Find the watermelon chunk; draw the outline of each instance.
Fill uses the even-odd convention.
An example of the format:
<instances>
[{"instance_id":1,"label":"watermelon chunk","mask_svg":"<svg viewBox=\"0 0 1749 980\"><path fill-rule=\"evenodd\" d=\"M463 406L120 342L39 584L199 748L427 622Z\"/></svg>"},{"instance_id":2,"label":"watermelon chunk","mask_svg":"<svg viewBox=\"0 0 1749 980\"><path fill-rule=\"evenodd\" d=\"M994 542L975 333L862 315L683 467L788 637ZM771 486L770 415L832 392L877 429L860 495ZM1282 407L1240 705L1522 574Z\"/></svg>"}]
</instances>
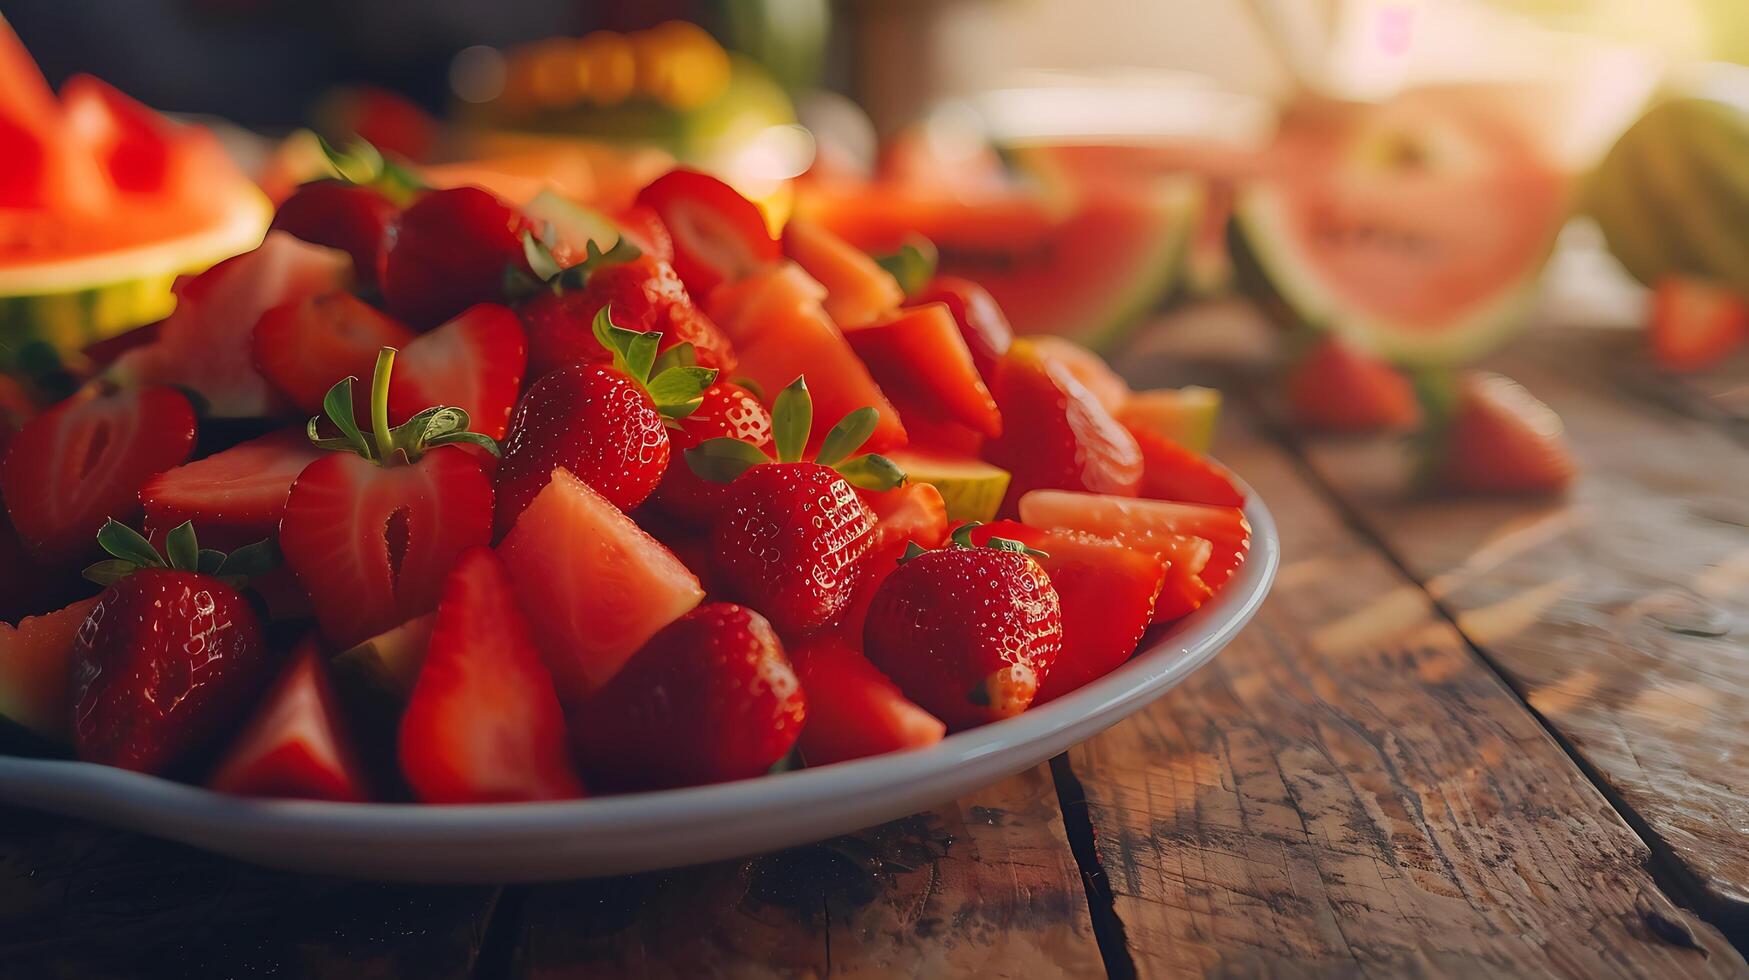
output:
<instances>
[{"instance_id":1,"label":"watermelon chunk","mask_svg":"<svg viewBox=\"0 0 1749 980\"><path fill-rule=\"evenodd\" d=\"M240 795L358 802L369 798L366 781L350 740L316 636L312 634L300 643L253 717L217 767L208 784L218 791Z\"/></svg>"},{"instance_id":2,"label":"watermelon chunk","mask_svg":"<svg viewBox=\"0 0 1749 980\"><path fill-rule=\"evenodd\" d=\"M563 703L575 703L604 684L654 633L698 605L705 596L698 580L670 551L577 477L562 468L553 470L552 479L520 515L499 549Z\"/></svg>"},{"instance_id":3,"label":"watermelon chunk","mask_svg":"<svg viewBox=\"0 0 1749 980\"><path fill-rule=\"evenodd\" d=\"M946 304L934 303L906 310L848 333L850 345L885 392L912 417L926 416L959 424L989 438L1001 435L1002 417Z\"/></svg>"},{"instance_id":4,"label":"watermelon chunk","mask_svg":"<svg viewBox=\"0 0 1749 980\"><path fill-rule=\"evenodd\" d=\"M784 253L824 286L827 294L824 304L827 313L841 328L852 330L889 315L898 308L905 298L897 280L865 253L817 223L804 218L796 218L786 225L782 240Z\"/></svg>"},{"instance_id":5,"label":"watermelon chunk","mask_svg":"<svg viewBox=\"0 0 1749 980\"><path fill-rule=\"evenodd\" d=\"M75 636L98 599L83 599L55 612L23 619L15 626L0 623L0 721L10 721L52 744L65 744L71 736L71 701L68 689L70 657Z\"/></svg>"},{"instance_id":6,"label":"watermelon chunk","mask_svg":"<svg viewBox=\"0 0 1749 980\"><path fill-rule=\"evenodd\" d=\"M709 314L731 339L739 356L738 375L753 379L766 393L774 395L801 375L806 377L815 408L809 447L815 450L833 425L847 413L864 406L874 407L881 417L864 450L878 453L904 445L908 438L896 408L884 394L823 307L824 288L797 265L786 263L762 269L742 280L719 288L711 296Z\"/></svg>"}]
</instances>

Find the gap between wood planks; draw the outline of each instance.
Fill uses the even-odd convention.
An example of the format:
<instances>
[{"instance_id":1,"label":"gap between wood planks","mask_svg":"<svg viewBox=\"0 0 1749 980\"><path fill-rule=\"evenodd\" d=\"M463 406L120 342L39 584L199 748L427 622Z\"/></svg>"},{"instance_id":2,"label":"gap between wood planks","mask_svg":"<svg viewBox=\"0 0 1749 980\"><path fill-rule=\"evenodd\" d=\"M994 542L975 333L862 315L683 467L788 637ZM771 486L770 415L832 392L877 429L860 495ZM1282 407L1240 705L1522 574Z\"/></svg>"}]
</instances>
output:
<instances>
[{"instance_id":1,"label":"gap between wood planks","mask_svg":"<svg viewBox=\"0 0 1749 980\"><path fill-rule=\"evenodd\" d=\"M1742 952L1749 955L1749 909L1714 899L1668 844L1581 753L1568 737L1531 703L1521 682L1473 640L1449 604L1431 591L1382 535L1365 520L1345 494L1338 492L1309 460L1303 442L1272 413L1257 392L1255 381L1233 377L1223 384L1223 390L1241 396L1259 434L1281 446L1301 477L1332 507L1349 529L1383 556L1404 578L1422 588L1437 616L1450 625L1479 663L1492 673L1561 749L1587 781L1591 783L1648 849L1647 869L1657 887L1678 904L1696 913ZM1684 932L1677 924L1648 922L1650 929L1674 935ZM1676 409L1682 401L1659 399L1664 408ZM1749 438L1727 425L1730 434L1749 445ZM1650 393L1643 387L1634 386L1642 394ZM1089 891L1089 902L1092 907L1095 897ZM1691 419L1696 413L1684 411Z\"/></svg>"}]
</instances>

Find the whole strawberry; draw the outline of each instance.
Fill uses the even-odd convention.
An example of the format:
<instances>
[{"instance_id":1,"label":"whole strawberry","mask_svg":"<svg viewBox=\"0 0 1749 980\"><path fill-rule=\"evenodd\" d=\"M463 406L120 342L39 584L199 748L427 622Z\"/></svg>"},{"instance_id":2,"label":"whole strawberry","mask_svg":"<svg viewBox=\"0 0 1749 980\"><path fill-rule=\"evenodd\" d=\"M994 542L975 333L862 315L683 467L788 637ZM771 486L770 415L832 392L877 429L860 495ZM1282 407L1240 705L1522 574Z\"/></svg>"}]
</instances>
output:
<instances>
[{"instance_id":1,"label":"whole strawberry","mask_svg":"<svg viewBox=\"0 0 1749 980\"><path fill-rule=\"evenodd\" d=\"M507 270L529 270L523 239L529 221L519 212L479 187L465 186L426 193L403 212L382 268L382 290L389 312L417 329L430 329L475 304L502 300Z\"/></svg>"},{"instance_id":2,"label":"whole strawberry","mask_svg":"<svg viewBox=\"0 0 1749 980\"><path fill-rule=\"evenodd\" d=\"M749 444L766 453L772 449L772 419L769 411L752 392L738 384L720 381L706 389L699 408L670 428L668 433L672 449L683 452L714 438L730 438ZM707 526L720 508L728 489L722 484L701 479L686 466L670 465L651 500L666 515L688 525Z\"/></svg>"},{"instance_id":3,"label":"whole strawberry","mask_svg":"<svg viewBox=\"0 0 1749 980\"><path fill-rule=\"evenodd\" d=\"M730 371L735 365L735 355L726 336L695 303L669 264L646 255L624 256L631 249L622 244L606 255L593 255L583 265L566 270L518 307L529 334L531 375L537 377L549 371L577 363L611 363L613 352L594 337L593 321L601 309L611 306L614 325L641 332L660 333L662 353L681 344L691 344L700 365Z\"/></svg>"},{"instance_id":4,"label":"whole strawberry","mask_svg":"<svg viewBox=\"0 0 1749 980\"><path fill-rule=\"evenodd\" d=\"M471 431L468 411L452 406L427 407L396 428L389 425L390 383L396 352L387 346L380 351L370 393L370 432L362 431L355 419L351 377L336 383L325 398L326 413L338 436L322 437L319 418L311 418L307 433L318 447L331 450L302 470L291 487L280 522L279 543L289 567L308 596L324 635L336 647L347 648L435 608L445 576L465 549L490 542L493 501L492 482L481 459L463 447L472 446L497 454L497 445L490 437Z\"/></svg>"},{"instance_id":5,"label":"whole strawberry","mask_svg":"<svg viewBox=\"0 0 1749 980\"><path fill-rule=\"evenodd\" d=\"M789 753L801 730L806 712L803 690L771 624L755 611L732 603L708 603L690 612L654 635L601 690L574 710L571 723L576 752L590 785L618 790L702 784L749 778L764 774Z\"/></svg>"},{"instance_id":6,"label":"whole strawberry","mask_svg":"<svg viewBox=\"0 0 1749 980\"><path fill-rule=\"evenodd\" d=\"M956 731L1018 714L1030 705L1062 648L1062 618L1058 594L1025 544L995 537L984 548L970 545L970 524L957 531L949 547L931 552L913 548L881 585L870 606L863 634L865 655L910 698Z\"/></svg>"},{"instance_id":7,"label":"whole strawberry","mask_svg":"<svg viewBox=\"0 0 1749 980\"><path fill-rule=\"evenodd\" d=\"M787 636L800 637L825 625L845 609L855 588L858 564L875 540L875 518L853 488L887 489L904 483L904 473L883 457L866 455L849 458L870 436L879 417L871 407L850 413L829 432L813 462L801 459L812 424L812 406L804 380L799 378L777 396L773 411L775 462L752 444L731 438L713 438L686 452L687 463L700 478L731 483L713 524L710 555L717 577L729 591L762 612Z\"/></svg>"},{"instance_id":8,"label":"whole strawberry","mask_svg":"<svg viewBox=\"0 0 1749 980\"><path fill-rule=\"evenodd\" d=\"M684 346L658 358L659 333L629 331L612 325L608 308L596 314L593 326L600 346L613 352L612 365L580 364L547 373L525 393L512 416L497 477L497 532L501 537L548 482L555 467L567 469L624 512L647 499L664 477L671 451L668 426L696 410L717 372L683 363L690 348Z\"/></svg>"},{"instance_id":9,"label":"whole strawberry","mask_svg":"<svg viewBox=\"0 0 1749 980\"><path fill-rule=\"evenodd\" d=\"M238 719L270 680L273 670L257 614L234 583L270 568L275 553L269 541L227 555L199 548L191 523L181 524L166 536L166 555L160 555L141 534L112 521L96 535L103 549L116 557L87 568L86 577L107 586L75 636L70 671L75 751L80 759L153 774L170 771L209 745Z\"/></svg>"},{"instance_id":10,"label":"whole strawberry","mask_svg":"<svg viewBox=\"0 0 1749 980\"><path fill-rule=\"evenodd\" d=\"M272 222L271 229L283 230L305 241L344 250L352 257L357 281L362 285L374 285L380 279L393 225L400 211L399 206L378 188L337 179L322 179L302 185L278 207Z\"/></svg>"}]
</instances>

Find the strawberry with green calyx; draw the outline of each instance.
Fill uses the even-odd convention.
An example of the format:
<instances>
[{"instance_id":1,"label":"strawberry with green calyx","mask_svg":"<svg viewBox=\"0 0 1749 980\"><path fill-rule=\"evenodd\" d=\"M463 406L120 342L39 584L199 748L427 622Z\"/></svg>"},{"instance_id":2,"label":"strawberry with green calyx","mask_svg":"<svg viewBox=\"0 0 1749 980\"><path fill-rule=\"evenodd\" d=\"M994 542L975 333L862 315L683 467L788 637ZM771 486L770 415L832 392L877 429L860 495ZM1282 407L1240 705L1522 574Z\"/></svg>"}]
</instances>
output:
<instances>
[{"instance_id":1,"label":"strawberry with green calyx","mask_svg":"<svg viewBox=\"0 0 1749 980\"><path fill-rule=\"evenodd\" d=\"M983 548L972 545L972 525L957 529L948 547L931 552L912 546L873 597L863 629L864 651L870 662L895 682L906 696L956 730L1016 715L1031 704L1063 647L1062 611L1058 594L1036 558L1046 556L1017 540L992 536Z\"/></svg>"},{"instance_id":2,"label":"strawberry with green calyx","mask_svg":"<svg viewBox=\"0 0 1749 980\"><path fill-rule=\"evenodd\" d=\"M287 232L304 241L343 250L351 256L358 284L372 287L380 280L386 255L400 211L427 188L414 174L386 159L370 144L360 139L341 152L323 140L321 145L334 176L304 183L278 206L271 228Z\"/></svg>"},{"instance_id":3,"label":"strawberry with green calyx","mask_svg":"<svg viewBox=\"0 0 1749 980\"><path fill-rule=\"evenodd\" d=\"M750 468L764 464L805 462L806 442L813 423L812 401L804 377L800 376L778 393L771 411L775 457L749 442L732 438L712 438L685 452L688 465L698 477L721 483L732 483ZM865 444L874 431L879 417L877 409L866 405L845 415L828 433L811 462L829 468L854 487L879 492L905 485L906 473L886 457L876 454L852 455Z\"/></svg>"},{"instance_id":4,"label":"strawberry with green calyx","mask_svg":"<svg viewBox=\"0 0 1749 980\"><path fill-rule=\"evenodd\" d=\"M361 430L353 414L352 377L335 384L324 401L327 417L338 435L324 436L320 418L311 418L307 432L316 446L333 451L305 467L291 488L280 525L280 545L288 565L308 594L324 634L336 647L349 647L434 608L445 576L463 550L490 541L494 489L482 461L463 447L476 447L496 456L499 447L490 437L470 431L467 411L447 405L425 409L394 429L389 426L389 388L396 352L386 346L379 354L371 390L371 431Z\"/></svg>"},{"instance_id":5,"label":"strawberry with green calyx","mask_svg":"<svg viewBox=\"0 0 1749 980\"><path fill-rule=\"evenodd\" d=\"M699 409L706 389L716 381L717 370L686 364L686 347L657 353L663 335L654 331L637 332L613 325L606 306L597 313L592 326L597 343L612 353L612 365L577 364L547 373L526 392L513 414L497 474L497 530L502 536L548 482L555 467L567 469L622 511L630 511L650 496L664 476L671 454L669 428Z\"/></svg>"},{"instance_id":6,"label":"strawberry with green calyx","mask_svg":"<svg viewBox=\"0 0 1749 980\"><path fill-rule=\"evenodd\" d=\"M730 484L711 533L711 562L725 588L767 616L782 635L797 638L817 630L844 612L853 597L861 560L876 543L875 518L852 485L883 490L903 484L905 473L883 456L852 456L873 431L878 418L872 408L853 411L830 430L813 462L802 459L811 425L812 408L805 383L800 377L777 396L773 409L775 461L754 445L731 438L711 439L686 452L688 466L701 478Z\"/></svg>"},{"instance_id":7,"label":"strawberry with green calyx","mask_svg":"<svg viewBox=\"0 0 1749 980\"><path fill-rule=\"evenodd\" d=\"M875 263L890 274L898 283L905 296L916 296L934 280L939 261L938 249L931 240L923 236L914 234L907 237L894 252L874 257Z\"/></svg>"},{"instance_id":8,"label":"strawberry with green calyx","mask_svg":"<svg viewBox=\"0 0 1749 980\"><path fill-rule=\"evenodd\" d=\"M233 583L271 568L275 552L270 541L229 554L201 550L190 522L169 531L162 555L139 533L112 520L97 533L98 543L114 557L87 568L86 576L107 586L75 636L69 673L75 749L80 759L151 773L163 773L188 760L232 724L252 702L271 676L272 666L255 609Z\"/></svg>"}]
</instances>

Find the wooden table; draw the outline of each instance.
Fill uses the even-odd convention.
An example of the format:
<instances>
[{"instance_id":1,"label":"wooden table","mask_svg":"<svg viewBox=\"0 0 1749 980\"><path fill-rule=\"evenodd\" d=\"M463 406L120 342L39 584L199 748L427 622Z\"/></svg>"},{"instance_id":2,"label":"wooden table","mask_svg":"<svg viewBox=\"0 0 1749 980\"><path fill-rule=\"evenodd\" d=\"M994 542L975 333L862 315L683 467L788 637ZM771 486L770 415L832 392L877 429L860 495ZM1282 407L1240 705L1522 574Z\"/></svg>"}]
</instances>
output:
<instances>
[{"instance_id":1,"label":"wooden table","mask_svg":"<svg viewBox=\"0 0 1749 980\"><path fill-rule=\"evenodd\" d=\"M1127 363L1132 376L1156 383L1197 379L1226 385L1230 405L1218 450L1270 503L1282 532L1285 560L1275 591L1254 623L1223 655L1146 711L1048 764L928 813L782 853L684 870L551 886L434 888L339 882L263 871L167 844L19 811L0 811L0 976L257 975L342 977L873 976L1744 976L1749 917L1749 404L1743 378L1673 383L1647 371L1632 335L1545 328L1496 359L1564 416L1585 477L1563 503L1406 500L1401 451L1383 441L1306 441L1276 423L1247 315L1231 311L1153 335Z\"/></svg>"}]
</instances>

